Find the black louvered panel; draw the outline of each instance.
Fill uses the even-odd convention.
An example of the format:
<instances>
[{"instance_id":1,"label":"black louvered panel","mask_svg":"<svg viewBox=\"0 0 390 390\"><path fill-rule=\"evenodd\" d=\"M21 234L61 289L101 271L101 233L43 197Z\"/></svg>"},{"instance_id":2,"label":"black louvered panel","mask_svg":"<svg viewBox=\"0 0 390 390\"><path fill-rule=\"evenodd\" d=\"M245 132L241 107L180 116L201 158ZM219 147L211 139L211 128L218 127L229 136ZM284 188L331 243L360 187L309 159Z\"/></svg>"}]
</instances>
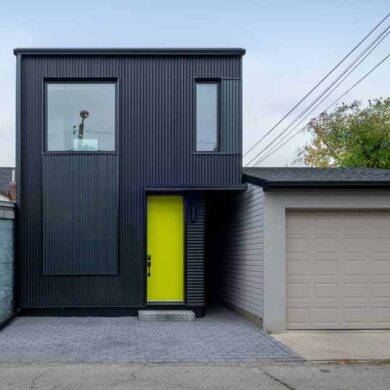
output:
<instances>
[{"instance_id":1,"label":"black louvered panel","mask_svg":"<svg viewBox=\"0 0 390 390\"><path fill-rule=\"evenodd\" d=\"M205 203L204 199L197 197L189 197L186 203L186 300L188 305L196 306L200 306L204 305L205 296L204 287L204 262L205 218Z\"/></svg>"}]
</instances>

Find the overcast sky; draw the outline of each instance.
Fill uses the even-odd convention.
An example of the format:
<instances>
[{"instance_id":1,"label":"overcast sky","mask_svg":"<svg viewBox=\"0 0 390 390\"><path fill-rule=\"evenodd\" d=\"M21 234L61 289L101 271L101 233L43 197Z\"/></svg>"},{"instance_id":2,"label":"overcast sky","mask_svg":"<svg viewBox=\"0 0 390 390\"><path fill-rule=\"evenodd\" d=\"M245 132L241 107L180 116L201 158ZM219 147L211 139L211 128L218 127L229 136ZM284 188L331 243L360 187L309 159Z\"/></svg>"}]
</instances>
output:
<instances>
[{"instance_id":1,"label":"overcast sky","mask_svg":"<svg viewBox=\"0 0 390 390\"><path fill-rule=\"evenodd\" d=\"M16 47L243 47L248 50L244 60L244 152L264 134L382 18L390 11L389 0L206 0L199 0L192 2L181 0L110 0L60 0L2 0L0 10L0 166L14 166L15 146L15 59L11 50ZM342 100L348 102L356 99L363 100L389 95L390 65L389 60ZM390 51L390 37L388 37L329 99L335 99ZM307 140L307 136L299 136L271 157L263 162L263 166L284 166L292 162L297 148L303 146ZM260 145L266 146L271 137Z\"/></svg>"}]
</instances>

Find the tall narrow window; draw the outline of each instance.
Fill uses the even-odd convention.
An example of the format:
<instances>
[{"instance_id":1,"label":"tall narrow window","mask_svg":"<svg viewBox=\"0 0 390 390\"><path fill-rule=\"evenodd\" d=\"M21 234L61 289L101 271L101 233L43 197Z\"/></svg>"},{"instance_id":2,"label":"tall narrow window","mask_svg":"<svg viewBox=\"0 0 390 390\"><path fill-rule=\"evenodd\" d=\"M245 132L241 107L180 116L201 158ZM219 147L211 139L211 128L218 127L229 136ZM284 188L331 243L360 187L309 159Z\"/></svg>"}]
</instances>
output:
<instances>
[{"instance_id":1,"label":"tall narrow window","mask_svg":"<svg viewBox=\"0 0 390 390\"><path fill-rule=\"evenodd\" d=\"M68 82L64 83L59 83L51 82L47 84L47 137L46 146L48 151L115 151L115 84L106 82L94 83L72 83Z\"/></svg>"},{"instance_id":2,"label":"tall narrow window","mask_svg":"<svg viewBox=\"0 0 390 390\"><path fill-rule=\"evenodd\" d=\"M196 151L214 152L218 150L218 83L214 82L198 82L196 85Z\"/></svg>"}]
</instances>

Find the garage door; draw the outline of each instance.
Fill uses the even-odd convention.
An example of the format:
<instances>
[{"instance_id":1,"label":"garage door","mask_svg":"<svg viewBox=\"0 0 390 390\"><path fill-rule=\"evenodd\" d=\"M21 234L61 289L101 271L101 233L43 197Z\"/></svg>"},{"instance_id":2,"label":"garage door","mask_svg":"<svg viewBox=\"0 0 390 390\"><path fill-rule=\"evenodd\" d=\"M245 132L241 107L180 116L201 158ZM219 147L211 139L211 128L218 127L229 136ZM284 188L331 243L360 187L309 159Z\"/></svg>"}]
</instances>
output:
<instances>
[{"instance_id":1,"label":"garage door","mask_svg":"<svg viewBox=\"0 0 390 390\"><path fill-rule=\"evenodd\" d=\"M290 211L286 217L286 291L287 329L373 329L390 328L390 212L386 211L375 212L371 211Z\"/></svg>"}]
</instances>

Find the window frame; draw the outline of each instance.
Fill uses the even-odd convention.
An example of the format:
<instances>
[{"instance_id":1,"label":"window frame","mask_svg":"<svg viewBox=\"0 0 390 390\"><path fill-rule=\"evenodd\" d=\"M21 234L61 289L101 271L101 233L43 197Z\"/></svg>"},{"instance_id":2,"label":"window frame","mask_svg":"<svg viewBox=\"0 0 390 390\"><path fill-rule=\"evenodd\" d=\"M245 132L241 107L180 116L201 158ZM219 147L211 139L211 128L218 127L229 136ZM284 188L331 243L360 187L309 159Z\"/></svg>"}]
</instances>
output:
<instances>
[{"instance_id":1,"label":"window frame","mask_svg":"<svg viewBox=\"0 0 390 390\"><path fill-rule=\"evenodd\" d=\"M118 155L119 137L119 77L103 78L83 78L68 77L64 78L42 78L43 100L43 109L42 111L44 128L42 136L43 136L42 143L42 154L47 155ZM64 150L48 150L48 85L51 84L114 84L114 113L115 117L114 138L114 149L105 151L80 151L72 150L68 151Z\"/></svg>"},{"instance_id":2,"label":"window frame","mask_svg":"<svg viewBox=\"0 0 390 390\"><path fill-rule=\"evenodd\" d=\"M221 140L220 132L221 122L221 78L203 78L195 77L193 85L193 112L194 118L193 122L194 126L193 149L193 154L220 154L221 148L220 142ZM217 130L216 139L217 144L215 150L211 151L207 151L197 150L197 114L197 84L216 84L217 88L217 125L216 132Z\"/></svg>"}]
</instances>

